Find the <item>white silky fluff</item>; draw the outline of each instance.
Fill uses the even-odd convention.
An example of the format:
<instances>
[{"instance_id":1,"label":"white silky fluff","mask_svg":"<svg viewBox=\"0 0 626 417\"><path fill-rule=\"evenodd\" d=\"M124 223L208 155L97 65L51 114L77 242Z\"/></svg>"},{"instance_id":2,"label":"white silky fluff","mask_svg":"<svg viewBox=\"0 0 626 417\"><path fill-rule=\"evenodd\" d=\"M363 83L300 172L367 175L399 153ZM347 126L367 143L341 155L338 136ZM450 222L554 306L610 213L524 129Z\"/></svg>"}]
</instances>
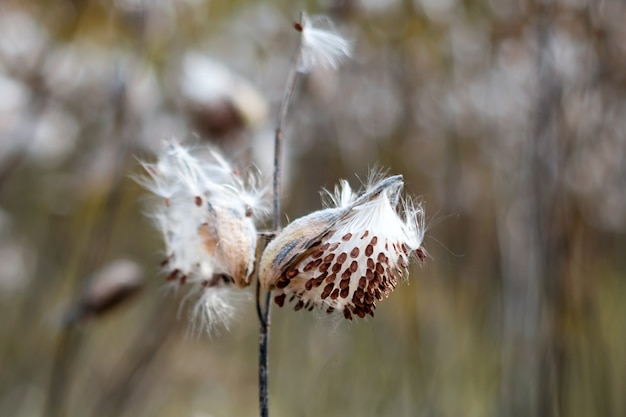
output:
<instances>
[{"instance_id":1,"label":"white silky fluff","mask_svg":"<svg viewBox=\"0 0 626 417\"><path fill-rule=\"evenodd\" d=\"M301 22L302 28L301 59L298 71L304 73L310 72L313 68L318 67L326 69L337 69L342 60L351 57L352 53L352 46L351 42L335 32L329 19L324 16L314 16L310 17L303 12Z\"/></svg>"},{"instance_id":2,"label":"white silky fluff","mask_svg":"<svg viewBox=\"0 0 626 417\"><path fill-rule=\"evenodd\" d=\"M335 188L334 193L327 192L329 199L328 206L342 208L350 208L350 212L344 215L337 225L336 235L341 236L355 230L376 230L380 236L405 243L412 250L420 248L423 242L425 231L425 213L421 204L410 199L401 198L402 182L394 187L389 187L372 199L368 199L360 205L354 203L378 188L380 183L386 179L381 173L375 171L370 174L370 178L367 185L362 193L355 193L346 180L341 180L340 185Z\"/></svg>"},{"instance_id":3,"label":"white silky fluff","mask_svg":"<svg viewBox=\"0 0 626 417\"><path fill-rule=\"evenodd\" d=\"M137 180L155 195L160 198L152 215L163 236L168 261L167 268L168 272L177 271L184 277L190 294L201 293L192 313L195 322L208 330L220 324L227 327L235 312L232 301L237 299L237 288L232 285L221 284L207 287L202 284L221 272L230 275L229 266L222 257L209 255L205 246L205 239L198 231L203 227L218 227L208 207L237 214L241 227L252 241L256 242L256 229L253 218L264 216L267 210L264 205L263 190L255 189L253 178L243 179L220 154L213 150L207 150L202 157L175 142L166 143L156 163L141 163L148 175ZM201 198L201 204L197 204L196 198ZM250 250L254 252L255 247L251 245Z\"/></svg>"}]
</instances>

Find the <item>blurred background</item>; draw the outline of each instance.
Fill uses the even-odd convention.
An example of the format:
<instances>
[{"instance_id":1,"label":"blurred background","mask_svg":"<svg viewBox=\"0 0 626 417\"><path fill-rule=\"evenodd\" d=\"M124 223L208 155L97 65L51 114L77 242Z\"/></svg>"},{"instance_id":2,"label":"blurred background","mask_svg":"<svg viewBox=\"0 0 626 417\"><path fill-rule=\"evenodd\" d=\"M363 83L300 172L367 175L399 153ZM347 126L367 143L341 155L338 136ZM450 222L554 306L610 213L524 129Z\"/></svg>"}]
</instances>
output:
<instances>
[{"instance_id":1,"label":"blurred background","mask_svg":"<svg viewBox=\"0 0 626 417\"><path fill-rule=\"evenodd\" d=\"M425 246L432 257L378 307L375 318L355 323L286 308L273 310L270 355L270 411L272 416L626 416L626 4L618 0L335 0L320 1L96 0L3 0L0 9L0 416L257 416L257 324L252 293L230 328L209 336L193 334L180 298L163 292L162 241L146 217L145 192L131 177L141 172L137 159L151 160L164 139L217 146L244 168L254 166L269 179L272 154L272 126L298 36L291 27L300 9L331 16L338 31L355 42L354 58L337 72L316 71L302 78L297 87L286 131L285 221L320 208L319 191L346 177L356 186L374 164L405 176L407 193L423 198L429 220Z\"/></svg>"}]
</instances>

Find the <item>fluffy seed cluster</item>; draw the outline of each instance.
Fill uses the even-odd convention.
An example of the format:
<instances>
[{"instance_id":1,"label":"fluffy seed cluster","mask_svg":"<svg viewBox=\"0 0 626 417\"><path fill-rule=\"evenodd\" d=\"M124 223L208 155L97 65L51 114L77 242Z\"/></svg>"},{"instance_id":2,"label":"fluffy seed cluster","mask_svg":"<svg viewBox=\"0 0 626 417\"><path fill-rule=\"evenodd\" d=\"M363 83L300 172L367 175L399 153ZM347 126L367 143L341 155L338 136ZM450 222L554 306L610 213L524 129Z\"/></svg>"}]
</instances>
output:
<instances>
[{"instance_id":1,"label":"fluffy seed cluster","mask_svg":"<svg viewBox=\"0 0 626 417\"><path fill-rule=\"evenodd\" d=\"M227 324L234 313L232 302L237 295L233 290L249 285L254 266L257 234L254 219L265 215L263 192L256 189L252 178L245 178L237 171L216 151L208 149L192 152L177 143L168 143L155 163L143 163L147 176L138 180L159 198L153 217L165 240L166 258L161 265L168 271L167 280L174 285L189 288L191 293L202 293L194 309L194 316L200 319L205 327L212 327L217 324Z\"/></svg>"},{"instance_id":2,"label":"fluffy seed cluster","mask_svg":"<svg viewBox=\"0 0 626 417\"><path fill-rule=\"evenodd\" d=\"M407 277L410 259L425 260L427 255L422 246L424 234L424 212L419 204L401 199L400 195L403 185L402 176L393 176L375 181L360 194L354 193L347 182L343 180L333 195L329 194L329 207L298 219L287 226L267 247L260 262L260 279L264 288L275 290L275 302L282 307L286 300L295 303L294 310L323 308L329 313L337 310L342 312L345 318L351 320L355 315L362 318L366 315L373 316L376 303L389 295L402 277Z\"/></svg>"},{"instance_id":3,"label":"fluffy seed cluster","mask_svg":"<svg viewBox=\"0 0 626 417\"><path fill-rule=\"evenodd\" d=\"M332 25L328 18L324 16L314 16L310 17L303 13L299 27L302 33L301 56L301 60L298 71L305 73L309 72L315 67L319 67L327 69L336 69L343 59L351 57L352 51L352 47L351 43L333 30Z\"/></svg>"}]
</instances>

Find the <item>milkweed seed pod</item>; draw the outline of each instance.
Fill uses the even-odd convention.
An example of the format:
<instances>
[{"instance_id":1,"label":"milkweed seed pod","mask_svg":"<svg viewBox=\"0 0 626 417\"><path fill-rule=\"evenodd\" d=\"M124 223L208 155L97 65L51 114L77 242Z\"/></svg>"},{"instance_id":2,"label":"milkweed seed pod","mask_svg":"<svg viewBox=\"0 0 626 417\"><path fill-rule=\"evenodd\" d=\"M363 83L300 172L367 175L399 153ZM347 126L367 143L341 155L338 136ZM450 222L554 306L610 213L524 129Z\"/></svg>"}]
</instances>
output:
<instances>
[{"instance_id":1,"label":"milkweed seed pod","mask_svg":"<svg viewBox=\"0 0 626 417\"><path fill-rule=\"evenodd\" d=\"M396 286L399 279L408 275L409 260L413 258L423 261L426 257L426 251L421 247L424 235L424 213L421 206L409 200L402 202L400 195L403 184L402 175L382 179L372 184L360 195L354 194L347 182L343 180L330 199L329 207L312 213L292 222L268 245L260 262L260 280L265 289L277 291L274 300L279 306L283 306L286 299L295 302L294 310L324 308L327 312L342 311L345 318L351 320L354 314L362 319L366 314L373 316L376 303L389 295ZM397 210L399 206L402 210L401 216Z\"/></svg>"},{"instance_id":2,"label":"milkweed seed pod","mask_svg":"<svg viewBox=\"0 0 626 417\"><path fill-rule=\"evenodd\" d=\"M208 151L203 160L175 142L168 145L155 164L142 164L150 177L139 180L161 199L153 216L164 237L167 258L162 263L168 274L166 279L175 285L190 287L192 292L200 291L202 295L194 310L195 315L200 315L209 327L220 322L224 322L234 313L230 300L233 295L231 290L235 287L243 288L250 284L256 248L256 229L253 218L264 215L263 193L252 186L253 180L246 181L216 151Z\"/></svg>"},{"instance_id":3,"label":"milkweed seed pod","mask_svg":"<svg viewBox=\"0 0 626 417\"><path fill-rule=\"evenodd\" d=\"M82 319L102 316L115 310L121 305L126 303L138 294L144 285L144 272L142 267L135 262L125 259L119 259L108 263L98 270L90 277L89 282L79 300L67 313L65 319L67 323L74 323Z\"/></svg>"}]
</instances>

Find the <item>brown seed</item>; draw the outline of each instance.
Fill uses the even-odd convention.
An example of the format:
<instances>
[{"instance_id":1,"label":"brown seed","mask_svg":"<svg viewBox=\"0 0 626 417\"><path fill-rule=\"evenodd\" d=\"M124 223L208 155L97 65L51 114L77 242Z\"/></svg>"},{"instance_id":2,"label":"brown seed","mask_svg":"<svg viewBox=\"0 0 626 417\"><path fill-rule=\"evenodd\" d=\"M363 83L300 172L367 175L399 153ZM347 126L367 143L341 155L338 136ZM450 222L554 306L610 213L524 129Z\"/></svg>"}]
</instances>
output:
<instances>
[{"instance_id":1,"label":"brown seed","mask_svg":"<svg viewBox=\"0 0 626 417\"><path fill-rule=\"evenodd\" d=\"M328 283L333 283L336 278L336 274L332 273L334 274L329 275L326 279L325 281Z\"/></svg>"},{"instance_id":2,"label":"brown seed","mask_svg":"<svg viewBox=\"0 0 626 417\"><path fill-rule=\"evenodd\" d=\"M423 249L419 248L414 251L416 255L420 261L425 261L426 257L426 254Z\"/></svg>"},{"instance_id":3,"label":"brown seed","mask_svg":"<svg viewBox=\"0 0 626 417\"><path fill-rule=\"evenodd\" d=\"M333 308L335 307L330 306L332 307L327 307L329 308L325 311L329 314L333 313L335 309Z\"/></svg>"},{"instance_id":4,"label":"brown seed","mask_svg":"<svg viewBox=\"0 0 626 417\"><path fill-rule=\"evenodd\" d=\"M305 284L305 289L309 291L313 288L314 281L313 277L312 279L307 280Z\"/></svg>"},{"instance_id":5,"label":"brown seed","mask_svg":"<svg viewBox=\"0 0 626 417\"><path fill-rule=\"evenodd\" d=\"M327 250L331 252L335 250L339 246L339 242L337 242L333 244L333 245Z\"/></svg>"},{"instance_id":6,"label":"brown seed","mask_svg":"<svg viewBox=\"0 0 626 417\"><path fill-rule=\"evenodd\" d=\"M339 289L337 288L335 288L330 295L330 297L332 300L336 300L338 298L339 294Z\"/></svg>"},{"instance_id":7,"label":"brown seed","mask_svg":"<svg viewBox=\"0 0 626 417\"><path fill-rule=\"evenodd\" d=\"M202 198L200 196L196 196L194 199L194 202L196 206L200 207L202 204Z\"/></svg>"},{"instance_id":8,"label":"brown seed","mask_svg":"<svg viewBox=\"0 0 626 417\"><path fill-rule=\"evenodd\" d=\"M322 292L321 297L322 299L326 299L331 293L334 287L334 283L329 283L331 284L326 285Z\"/></svg>"},{"instance_id":9,"label":"brown seed","mask_svg":"<svg viewBox=\"0 0 626 417\"><path fill-rule=\"evenodd\" d=\"M315 280L320 282L321 285L321 283L328 275L328 273L327 272L323 272L323 273L316 277ZM316 285L317 286L320 284Z\"/></svg>"},{"instance_id":10,"label":"brown seed","mask_svg":"<svg viewBox=\"0 0 626 417\"><path fill-rule=\"evenodd\" d=\"M393 278L392 277L389 281L392 288L395 289L398 283L397 279Z\"/></svg>"},{"instance_id":11,"label":"brown seed","mask_svg":"<svg viewBox=\"0 0 626 417\"><path fill-rule=\"evenodd\" d=\"M401 267L406 269L408 266L408 265L404 257L402 256L400 256L399 259L399 263Z\"/></svg>"},{"instance_id":12,"label":"brown seed","mask_svg":"<svg viewBox=\"0 0 626 417\"><path fill-rule=\"evenodd\" d=\"M374 250L374 249L373 245L369 244L366 248L365 251L365 255L369 257L370 256L373 254Z\"/></svg>"},{"instance_id":13,"label":"brown seed","mask_svg":"<svg viewBox=\"0 0 626 417\"><path fill-rule=\"evenodd\" d=\"M341 278L344 279L349 279L352 273L349 269L347 269L342 273Z\"/></svg>"},{"instance_id":14,"label":"brown seed","mask_svg":"<svg viewBox=\"0 0 626 417\"><path fill-rule=\"evenodd\" d=\"M377 236L375 236L371 239L370 244L374 246L375 245L376 245L378 240Z\"/></svg>"},{"instance_id":15,"label":"brown seed","mask_svg":"<svg viewBox=\"0 0 626 417\"><path fill-rule=\"evenodd\" d=\"M320 259L316 259L316 260L309 262L302 270L306 272L309 271L317 267L321 264L322 260Z\"/></svg>"},{"instance_id":16,"label":"brown seed","mask_svg":"<svg viewBox=\"0 0 626 417\"><path fill-rule=\"evenodd\" d=\"M367 268L373 270L375 268L375 264L372 258L368 258L367 261Z\"/></svg>"},{"instance_id":17,"label":"brown seed","mask_svg":"<svg viewBox=\"0 0 626 417\"><path fill-rule=\"evenodd\" d=\"M403 252L408 256L409 254L409 252L408 248L405 243L402 243L401 247Z\"/></svg>"},{"instance_id":18,"label":"brown seed","mask_svg":"<svg viewBox=\"0 0 626 417\"><path fill-rule=\"evenodd\" d=\"M310 256L314 259L318 258L322 256L324 252L322 249L319 249Z\"/></svg>"},{"instance_id":19,"label":"brown seed","mask_svg":"<svg viewBox=\"0 0 626 417\"><path fill-rule=\"evenodd\" d=\"M378 254L377 259L378 262L383 263L385 262L387 258L385 254L382 252Z\"/></svg>"},{"instance_id":20,"label":"brown seed","mask_svg":"<svg viewBox=\"0 0 626 417\"><path fill-rule=\"evenodd\" d=\"M357 307L354 309L354 313L359 317L362 318L364 318L366 313L365 312L363 309Z\"/></svg>"},{"instance_id":21,"label":"brown seed","mask_svg":"<svg viewBox=\"0 0 626 417\"><path fill-rule=\"evenodd\" d=\"M359 254L360 251L358 247L355 247L351 250L350 255L353 258L357 258Z\"/></svg>"},{"instance_id":22,"label":"brown seed","mask_svg":"<svg viewBox=\"0 0 626 417\"><path fill-rule=\"evenodd\" d=\"M307 309L308 311L312 311L314 309L315 305L313 304L311 304ZM308 305L308 302L307 303Z\"/></svg>"},{"instance_id":23,"label":"brown seed","mask_svg":"<svg viewBox=\"0 0 626 417\"><path fill-rule=\"evenodd\" d=\"M352 320L352 316L350 312L347 308L344 308L343 312L344 316L347 320Z\"/></svg>"},{"instance_id":24,"label":"brown seed","mask_svg":"<svg viewBox=\"0 0 626 417\"><path fill-rule=\"evenodd\" d=\"M362 302L355 292L355 294L353 296L352 301L356 306L360 306L364 304Z\"/></svg>"},{"instance_id":25,"label":"brown seed","mask_svg":"<svg viewBox=\"0 0 626 417\"><path fill-rule=\"evenodd\" d=\"M174 269L174 270L170 272L166 278L166 281L173 281L177 280L179 275L182 272L178 269Z\"/></svg>"},{"instance_id":26,"label":"brown seed","mask_svg":"<svg viewBox=\"0 0 626 417\"><path fill-rule=\"evenodd\" d=\"M277 295L274 299L274 300L279 307L282 307L284 304L285 299L286 295L283 293L284 294Z\"/></svg>"},{"instance_id":27,"label":"brown seed","mask_svg":"<svg viewBox=\"0 0 626 417\"><path fill-rule=\"evenodd\" d=\"M375 275L373 270L369 269L367 270L366 271L366 276L365 276L368 281L370 281L374 279L374 275Z\"/></svg>"},{"instance_id":28,"label":"brown seed","mask_svg":"<svg viewBox=\"0 0 626 417\"><path fill-rule=\"evenodd\" d=\"M347 241L351 239L352 235L352 233L348 233L342 237L342 240Z\"/></svg>"},{"instance_id":29,"label":"brown seed","mask_svg":"<svg viewBox=\"0 0 626 417\"><path fill-rule=\"evenodd\" d=\"M323 244L319 249L323 251L325 251L330 247L330 243L328 242L324 244Z\"/></svg>"},{"instance_id":30,"label":"brown seed","mask_svg":"<svg viewBox=\"0 0 626 417\"><path fill-rule=\"evenodd\" d=\"M383 299L382 295L381 290L380 292L377 288L374 292L374 293L375 298L379 301Z\"/></svg>"},{"instance_id":31,"label":"brown seed","mask_svg":"<svg viewBox=\"0 0 626 417\"><path fill-rule=\"evenodd\" d=\"M297 311L298 311L304 307L304 302L301 300L300 299L294 307L294 310Z\"/></svg>"},{"instance_id":32,"label":"brown seed","mask_svg":"<svg viewBox=\"0 0 626 417\"><path fill-rule=\"evenodd\" d=\"M292 279L296 276L297 276L299 271L296 269L292 269L285 272L285 277L288 279Z\"/></svg>"},{"instance_id":33,"label":"brown seed","mask_svg":"<svg viewBox=\"0 0 626 417\"><path fill-rule=\"evenodd\" d=\"M365 294L364 295L364 303L367 304L372 304L373 302L373 298L371 294L367 293Z\"/></svg>"},{"instance_id":34,"label":"brown seed","mask_svg":"<svg viewBox=\"0 0 626 417\"><path fill-rule=\"evenodd\" d=\"M377 272L374 273L374 278L372 282L379 284L385 281L384 275L382 275Z\"/></svg>"},{"instance_id":35,"label":"brown seed","mask_svg":"<svg viewBox=\"0 0 626 417\"><path fill-rule=\"evenodd\" d=\"M276 287L280 289L284 288L289 285L289 283L290 281L283 276L277 281Z\"/></svg>"},{"instance_id":36,"label":"brown seed","mask_svg":"<svg viewBox=\"0 0 626 417\"><path fill-rule=\"evenodd\" d=\"M336 254L332 253L328 255L323 259L324 264L325 263L330 263L334 259L335 255Z\"/></svg>"},{"instance_id":37,"label":"brown seed","mask_svg":"<svg viewBox=\"0 0 626 417\"><path fill-rule=\"evenodd\" d=\"M321 265L320 266L319 268L320 272L326 272L329 268L331 264L332 263L325 263Z\"/></svg>"},{"instance_id":38,"label":"brown seed","mask_svg":"<svg viewBox=\"0 0 626 417\"><path fill-rule=\"evenodd\" d=\"M355 273L358 269L358 262L356 261L352 261L351 266L350 264L349 270L353 273Z\"/></svg>"},{"instance_id":39,"label":"brown seed","mask_svg":"<svg viewBox=\"0 0 626 417\"><path fill-rule=\"evenodd\" d=\"M357 299L361 299L363 298L365 293L363 289L359 288L357 288L357 290L355 292L355 296Z\"/></svg>"},{"instance_id":40,"label":"brown seed","mask_svg":"<svg viewBox=\"0 0 626 417\"><path fill-rule=\"evenodd\" d=\"M371 281L369 281L367 289L369 293L370 292L372 291L377 287L377 283L373 280Z\"/></svg>"},{"instance_id":41,"label":"brown seed","mask_svg":"<svg viewBox=\"0 0 626 417\"><path fill-rule=\"evenodd\" d=\"M377 272L382 275L384 273L384 269L382 265L379 263L377 263L376 266L376 272Z\"/></svg>"},{"instance_id":42,"label":"brown seed","mask_svg":"<svg viewBox=\"0 0 626 417\"><path fill-rule=\"evenodd\" d=\"M350 283L350 280L348 279L344 279L340 281L339 286L342 289L348 288Z\"/></svg>"},{"instance_id":43,"label":"brown seed","mask_svg":"<svg viewBox=\"0 0 626 417\"><path fill-rule=\"evenodd\" d=\"M337 261L335 261L339 264L343 264L346 260L348 255L344 252L343 252L337 257Z\"/></svg>"},{"instance_id":44,"label":"brown seed","mask_svg":"<svg viewBox=\"0 0 626 417\"><path fill-rule=\"evenodd\" d=\"M349 294L349 288L347 287L340 291L340 296L343 298L347 298Z\"/></svg>"},{"instance_id":45,"label":"brown seed","mask_svg":"<svg viewBox=\"0 0 626 417\"><path fill-rule=\"evenodd\" d=\"M341 269L342 265L338 263L335 263L332 268L331 271L334 273L338 273Z\"/></svg>"},{"instance_id":46,"label":"brown seed","mask_svg":"<svg viewBox=\"0 0 626 417\"><path fill-rule=\"evenodd\" d=\"M367 229L361 237L361 239L363 239L369 235L369 231Z\"/></svg>"},{"instance_id":47,"label":"brown seed","mask_svg":"<svg viewBox=\"0 0 626 417\"><path fill-rule=\"evenodd\" d=\"M367 283L366 277L364 276L363 276L359 279L358 288L363 289L366 287Z\"/></svg>"}]
</instances>

